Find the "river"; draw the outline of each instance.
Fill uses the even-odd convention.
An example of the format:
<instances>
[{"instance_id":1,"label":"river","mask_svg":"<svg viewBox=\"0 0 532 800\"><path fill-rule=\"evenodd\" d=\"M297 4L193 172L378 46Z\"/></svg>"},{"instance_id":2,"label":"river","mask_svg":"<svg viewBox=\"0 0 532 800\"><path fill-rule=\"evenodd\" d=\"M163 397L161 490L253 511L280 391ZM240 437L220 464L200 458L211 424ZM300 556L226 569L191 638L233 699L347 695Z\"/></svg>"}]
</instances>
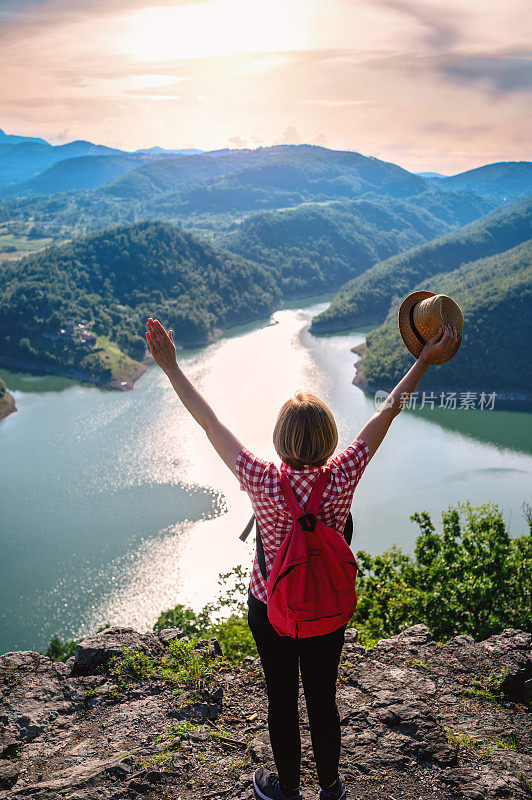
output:
<instances>
[{"instance_id":1,"label":"river","mask_svg":"<svg viewBox=\"0 0 532 800\"><path fill-rule=\"evenodd\" d=\"M251 565L253 557L253 535L244 543L237 538L250 514L250 500L181 405L165 375L154 363L130 393L113 392L51 376L39 377L0 371L14 395L19 410L0 422L0 652L15 649L44 649L53 633L69 639L92 632L104 622L150 629L160 612L181 602L197 609L218 594L218 575L238 564ZM402 411L368 467L354 495L355 532L352 547L375 554L396 543L411 553L419 529L408 519L413 512L426 510L439 524L442 510L458 501L497 502L513 535L521 535L526 529L520 504L532 500L532 435L529 414L496 410ZM337 416L341 448L350 442L374 411L374 400L352 384L355 357L349 349L365 339L364 330L315 338L308 331L309 318L326 306L316 300L276 312L271 319L231 331L209 347L178 353L185 372L247 448L263 457L276 459L271 438L278 409L291 393L304 388L324 398Z\"/></svg>"}]
</instances>

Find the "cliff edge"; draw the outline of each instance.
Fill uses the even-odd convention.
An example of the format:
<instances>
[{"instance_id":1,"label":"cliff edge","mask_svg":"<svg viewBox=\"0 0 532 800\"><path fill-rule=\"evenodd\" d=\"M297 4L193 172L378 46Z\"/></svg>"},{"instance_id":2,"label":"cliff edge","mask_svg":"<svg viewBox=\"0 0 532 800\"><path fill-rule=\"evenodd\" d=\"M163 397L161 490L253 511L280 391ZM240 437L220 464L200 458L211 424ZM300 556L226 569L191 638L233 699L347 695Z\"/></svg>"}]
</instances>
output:
<instances>
[{"instance_id":1,"label":"cliff edge","mask_svg":"<svg viewBox=\"0 0 532 800\"><path fill-rule=\"evenodd\" d=\"M267 731L267 699L260 662L249 656L236 668L224 658L216 638L190 642L177 628L143 635L129 628L112 627L81 642L70 660L62 664L30 650L0 655L0 798L95 800L135 800L157 798L252 800L252 773L260 763L274 769ZM425 625L415 625L365 651L354 628L348 628L339 673L337 700L342 726L341 766L350 798L407 800L490 800L531 798L532 788L532 635L512 628L479 643L468 635L457 636L442 644L436 643ZM301 690L302 792L305 800L317 797L317 785L303 694Z\"/></svg>"}]
</instances>

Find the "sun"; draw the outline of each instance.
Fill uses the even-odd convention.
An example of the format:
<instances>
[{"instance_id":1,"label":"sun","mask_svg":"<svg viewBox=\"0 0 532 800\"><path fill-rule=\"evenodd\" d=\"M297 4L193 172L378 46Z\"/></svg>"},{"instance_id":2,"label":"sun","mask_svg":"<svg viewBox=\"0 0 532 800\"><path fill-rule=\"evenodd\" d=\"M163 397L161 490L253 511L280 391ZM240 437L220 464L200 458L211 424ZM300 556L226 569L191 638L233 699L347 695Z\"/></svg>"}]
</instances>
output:
<instances>
[{"instance_id":1,"label":"sun","mask_svg":"<svg viewBox=\"0 0 532 800\"><path fill-rule=\"evenodd\" d=\"M121 22L120 46L130 56L139 61L162 61L209 57L251 52L272 52L284 50L301 50L307 47L305 24L305 0L266 0L207 0L198 2L167 7L147 7L123 18Z\"/></svg>"}]
</instances>

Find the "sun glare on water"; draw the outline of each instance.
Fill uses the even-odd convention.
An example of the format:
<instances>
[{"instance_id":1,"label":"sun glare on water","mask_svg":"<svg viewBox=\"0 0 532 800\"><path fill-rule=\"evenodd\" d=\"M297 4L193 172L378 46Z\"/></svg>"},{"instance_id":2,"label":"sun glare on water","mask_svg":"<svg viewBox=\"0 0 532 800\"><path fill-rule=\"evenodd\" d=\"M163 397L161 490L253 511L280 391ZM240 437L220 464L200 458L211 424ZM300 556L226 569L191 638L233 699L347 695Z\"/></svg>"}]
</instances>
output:
<instances>
[{"instance_id":1,"label":"sun glare on water","mask_svg":"<svg viewBox=\"0 0 532 800\"><path fill-rule=\"evenodd\" d=\"M270 0L266 3L261 0L209 0L187 5L145 8L124 18L121 45L125 52L140 61L184 59L226 55L242 52L256 52L304 49L306 45L305 37L303 0L293 0L289 3L278 0Z\"/></svg>"}]
</instances>

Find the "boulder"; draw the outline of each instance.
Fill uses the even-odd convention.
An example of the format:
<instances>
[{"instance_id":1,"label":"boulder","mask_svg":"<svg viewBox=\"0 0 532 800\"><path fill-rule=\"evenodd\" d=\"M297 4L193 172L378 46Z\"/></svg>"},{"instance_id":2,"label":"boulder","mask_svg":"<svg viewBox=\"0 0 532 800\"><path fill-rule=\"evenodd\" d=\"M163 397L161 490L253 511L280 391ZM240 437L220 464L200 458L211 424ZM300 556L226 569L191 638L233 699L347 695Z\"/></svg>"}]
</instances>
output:
<instances>
[{"instance_id":1,"label":"boulder","mask_svg":"<svg viewBox=\"0 0 532 800\"><path fill-rule=\"evenodd\" d=\"M140 634L132 628L125 628L113 626L91 637L86 638L76 645L71 675L75 676L99 674L102 668L106 668L114 657L121 656L124 648L129 648L133 651L144 653L153 658L163 654L163 646L158 636L154 633Z\"/></svg>"},{"instance_id":2,"label":"boulder","mask_svg":"<svg viewBox=\"0 0 532 800\"><path fill-rule=\"evenodd\" d=\"M181 639L185 637L185 634L183 630L179 628L166 628L159 632L158 635L159 640L161 641L163 645L168 645L169 642L175 639Z\"/></svg>"}]
</instances>

